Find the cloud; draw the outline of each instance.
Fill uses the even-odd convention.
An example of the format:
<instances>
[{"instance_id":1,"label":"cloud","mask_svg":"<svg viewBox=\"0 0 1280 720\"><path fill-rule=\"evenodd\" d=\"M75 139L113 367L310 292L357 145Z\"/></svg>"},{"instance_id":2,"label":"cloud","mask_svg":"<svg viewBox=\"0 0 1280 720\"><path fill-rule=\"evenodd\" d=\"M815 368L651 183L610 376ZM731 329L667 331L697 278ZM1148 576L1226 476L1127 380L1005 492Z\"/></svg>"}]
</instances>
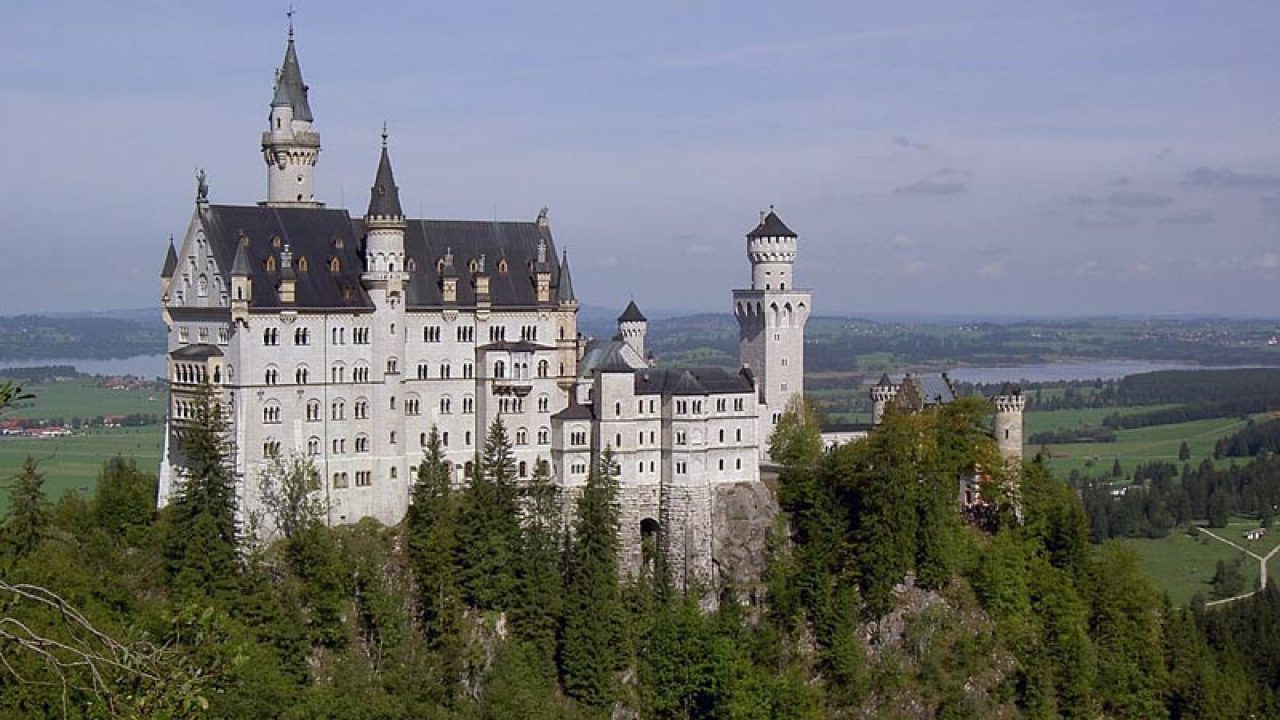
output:
<instances>
[{"instance_id":1,"label":"cloud","mask_svg":"<svg viewBox=\"0 0 1280 720\"><path fill-rule=\"evenodd\" d=\"M1212 169L1202 166L1187 173L1183 179L1185 184L1203 187L1212 187L1230 189L1273 189L1280 188L1280 175L1261 173L1238 172L1229 168Z\"/></svg>"},{"instance_id":2,"label":"cloud","mask_svg":"<svg viewBox=\"0 0 1280 720\"><path fill-rule=\"evenodd\" d=\"M1126 229L1137 225L1137 218L1130 214L1111 209L1104 210L1088 210L1081 213L1075 220L1075 225L1082 228L1101 229Z\"/></svg>"},{"instance_id":3,"label":"cloud","mask_svg":"<svg viewBox=\"0 0 1280 720\"><path fill-rule=\"evenodd\" d=\"M906 136L900 135L892 139L893 144L902 148L916 150L924 152L928 152L933 150L933 146L927 144L916 142Z\"/></svg>"},{"instance_id":4,"label":"cloud","mask_svg":"<svg viewBox=\"0 0 1280 720\"><path fill-rule=\"evenodd\" d=\"M1068 206L1083 207L1093 206L1101 203L1103 201L1100 198L1092 196L1079 194L1073 194L1062 197L1062 203Z\"/></svg>"},{"instance_id":5,"label":"cloud","mask_svg":"<svg viewBox=\"0 0 1280 720\"><path fill-rule=\"evenodd\" d=\"M1262 206L1265 213L1272 215L1280 216L1280 195L1258 197L1258 201Z\"/></svg>"},{"instance_id":6,"label":"cloud","mask_svg":"<svg viewBox=\"0 0 1280 720\"><path fill-rule=\"evenodd\" d=\"M1280 254L1272 253L1267 253L1255 258L1254 263L1258 268L1269 271L1276 270L1280 270Z\"/></svg>"},{"instance_id":7,"label":"cloud","mask_svg":"<svg viewBox=\"0 0 1280 720\"><path fill-rule=\"evenodd\" d=\"M897 234L889 242L894 247L902 249L907 249L916 247L919 245L919 241L914 237L904 234Z\"/></svg>"},{"instance_id":8,"label":"cloud","mask_svg":"<svg viewBox=\"0 0 1280 720\"><path fill-rule=\"evenodd\" d=\"M897 187L893 190L894 194L914 196L940 196L953 195L967 192L968 188L965 183L950 181L941 182L927 179L923 179L909 185Z\"/></svg>"},{"instance_id":9,"label":"cloud","mask_svg":"<svg viewBox=\"0 0 1280 720\"><path fill-rule=\"evenodd\" d=\"M1131 179L1127 176L1121 176L1112 180L1109 184L1114 187L1122 187L1127 186L1131 184Z\"/></svg>"},{"instance_id":10,"label":"cloud","mask_svg":"<svg viewBox=\"0 0 1280 720\"><path fill-rule=\"evenodd\" d=\"M620 262L618 258L613 256L608 256L597 260L595 264L597 268L606 269L615 269L620 266Z\"/></svg>"},{"instance_id":11,"label":"cloud","mask_svg":"<svg viewBox=\"0 0 1280 720\"><path fill-rule=\"evenodd\" d=\"M1137 274L1148 275L1153 274L1154 270L1151 264L1144 262L1138 262L1133 264L1132 271Z\"/></svg>"},{"instance_id":12,"label":"cloud","mask_svg":"<svg viewBox=\"0 0 1280 720\"><path fill-rule=\"evenodd\" d=\"M920 261L909 261L900 265L898 271L900 275L907 277L912 277L930 274L934 271L933 267L927 263Z\"/></svg>"},{"instance_id":13,"label":"cloud","mask_svg":"<svg viewBox=\"0 0 1280 720\"><path fill-rule=\"evenodd\" d=\"M992 262L981 265L976 269L979 276L990 278L999 278L1005 276L1005 268L1002 262Z\"/></svg>"},{"instance_id":14,"label":"cloud","mask_svg":"<svg viewBox=\"0 0 1280 720\"><path fill-rule=\"evenodd\" d=\"M1158 220L1159 224L1164 225L1189 225L1200 226L1212 224L1216 222L1216 217L1215 213L1205 210L1194 210L1192 211L1179 211L1163 217Z\"/></svg>"},{"instance_id":15,"label":"cloud","mask_svg":"<svg viewBox=\"0 0 1280 720\"><path fill-rule=\"evenodd\" d=\"M685 250L686 255L698 257L705 257L713 254L713 248L705 244L694 243L687 246Z\"/></svg>"},{"instance_id":16,"label":"cloud","mask_svg":"<svg viewBox=\"0 0 1280 720\"><path fill-rule=\"evenodd\" d=\"M1141 191L1116 191L1108 195L1107 200L1111 205L1126 208L1145 208L1166 207L1174 204L1174 199L1169 196L1151 192Z\"/></svg>"}]
</instances>

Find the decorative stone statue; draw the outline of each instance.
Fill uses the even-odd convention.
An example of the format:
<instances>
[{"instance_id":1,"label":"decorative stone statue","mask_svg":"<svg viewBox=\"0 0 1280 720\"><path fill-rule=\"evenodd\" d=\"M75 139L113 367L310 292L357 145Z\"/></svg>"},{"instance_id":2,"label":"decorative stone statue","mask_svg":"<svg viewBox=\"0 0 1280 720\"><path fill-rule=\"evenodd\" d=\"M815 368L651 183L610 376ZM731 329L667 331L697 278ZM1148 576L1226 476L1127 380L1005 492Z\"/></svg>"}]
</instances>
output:
<instances>
[{"instance_id":1,"label":"decorative stone statue","mask_svg":"<svg viewBox=\"0 0 1280 720\"><path fill-rule=\"evenodd\" d=\"M197 185L197 203L208 203L208 186L206 174L203 168L199 168L196 173Z\"/></svg>"}]
</instances>

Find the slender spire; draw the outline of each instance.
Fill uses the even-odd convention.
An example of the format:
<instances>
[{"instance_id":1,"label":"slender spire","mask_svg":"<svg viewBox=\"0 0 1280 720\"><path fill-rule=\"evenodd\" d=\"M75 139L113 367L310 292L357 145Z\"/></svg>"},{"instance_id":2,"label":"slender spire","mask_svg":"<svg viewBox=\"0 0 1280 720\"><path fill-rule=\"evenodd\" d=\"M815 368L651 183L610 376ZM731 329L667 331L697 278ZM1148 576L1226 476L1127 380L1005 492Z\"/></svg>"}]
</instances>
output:
<instances>
[{"instance_id":1,"label":"slender spire","mask_svg":"<svg viewBox=\"0 0 1280 720\"><path fill-rule=\"evenodd\" d=\"M161 275L162 279L167 279L172 278L177 266L178 262L175 249L173 236L170 234L168 248Z\"/></svg>"},{"instance_id":2,"label":"slender spire","mask_svg":"<svg viewBox=\"0 0 1280 720\"><path fill-rule=\"evenodd\" d=\"M366 217L403 217L403 212L393 174L387 146L387 134L385 124L382 135L383 143L378 167L374 183L371 189L371 197Z\"/></svg>"},{"instance_id":3,"label":"slender spire","mask_svg":"<svg viewBox=\"0 0 1280 720\"><path fill-rule=\"evenodd\" d=\"M312 123L313 117L309 106L308 93L309 89L303 81L302 75L293 37L292 10L290 10L289 31L286 53L278 74L272 103L273 107L288 106L292 107L294 119Z\"/></svg>"},{"instance_id":4,"label":"slender spire","mask_svg":"<svg viewBox=\"0 0 1280 720\"><path fill-rule=\"evenodd\" d=\"M559 303L569 303L576 302L576 297L573 288L569 264L566 251L562 251L562 257L556 298Z\"/></svg>"},{"instance_id":5,"label":"slender spire","mask_svg":"<svg viewBox=\"0 0 1280 720\"><path fill-rule=\"evenodd\" d=\"M248 255L248 242L245 240L240 242L233 262L230 274L233 277L248 277L252 275L250 261Z\"/></svg>"}]
</instances>

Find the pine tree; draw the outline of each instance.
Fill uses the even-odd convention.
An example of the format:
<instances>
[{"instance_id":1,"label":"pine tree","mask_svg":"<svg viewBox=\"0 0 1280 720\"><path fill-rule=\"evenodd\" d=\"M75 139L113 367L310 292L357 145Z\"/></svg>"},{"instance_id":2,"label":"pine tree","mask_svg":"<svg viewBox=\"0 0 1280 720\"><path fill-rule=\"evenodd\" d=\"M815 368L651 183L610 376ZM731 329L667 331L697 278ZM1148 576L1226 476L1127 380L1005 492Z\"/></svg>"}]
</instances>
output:
<instances>
[{"instance_id":1,"label":"pine tree","mask_svg":"<svg viewBox=\"0 0 1280 720\"><path fill-rule=\"evenodd\" d=\"M239 529L236 514L235 479L230 460L233 450L226 438L227 434L220 403L216 402L209 385L201 388L194 404L194 420L181 433L179 443L185 462L185 474L171 508L171 531L166 552L173 586L181 594L203 594L214 597L233 592L240 567L237 551Z\"/></svg>"},{"instance_id":2,"label":"pine tree","mask_svg":"<svg viewBox=\"0 0 1280 720\"><path fill-rule=\"evenodd\" d=\"M604 707L614 701L617 690L613 674L622 667L623 610L618 581L618 537L619 515L617 481L613 473L612 453L607 448L591 471L577 504L565 597L565 615L561 639L560 662L565 690L571 696L589 706Z\"/></svg>"},{"instance_id":3,"label":"pine tree","mask_svg":"<svg viewBox=\"0 0 1280 720\"><path fill-rule=\"evenodd\" d=\"M9 484L8 491L10 506L3 528L4 545L19 557L29 554L38 547L46 535L52 520L50 507L43 488L44 474L39 472L35 460L28 454L19 473Z\"/></svg>"},{"instance_id":4,"label":"pine tree","mask_svg":"<svg viewBox=\"0 0 1280 720\"><path fill-rule=\"evenodd\" d=\"M549 474L547 463L539 458L534 465L534 473L525 491L525 511L521 531L521 544L516 563L517 594L512 609L512 620L516 633L528 643L551 668L554 661L556 633L563 611L563 578L561 570L562 518L559 493Z\"/></svg>"},{"instance_id":5,"label":"pine tree","mask_svg":"<svg viewBox=\"0 0 1280 720\"><path fill-rule=\"evenodd\" d=\"M504 610L510 605L515 585L514 560L519 547L520 534L513 448L503 422L498 417L490 427L484 446L483 454L473 473L471 485L465 496L459 519L458 540L458 556L462 585L471 604L479 609Z\"/></svg>"},{"instance_id":6,"label":"pine tree","mask_svg":"<svg viewBox=\"0 0 1280 720\"><path fill-rule=\"evenodd\" d=\"M1179 461L1184 462L1189 461L1191 454L1189 446L1187 442L1183 440L1180 445L1179 450Z\"/></svg>"},{"instance_id":7,"label":"pine tree","mask_svg":"<svg viewBox=\"0 0 1280 720\"><path fill-rule=\"evenodd\" d=\"M412 490L411 502L407 518L407 548L416 587L417 614L429 647L443 664L446 677L456 678L461 669L462 604L454 563L456 544L455 511L449 468L445 461L439 432L434 426L429 434L424 460L419 467L417 479Z\"/></svg>"}]
</instances>

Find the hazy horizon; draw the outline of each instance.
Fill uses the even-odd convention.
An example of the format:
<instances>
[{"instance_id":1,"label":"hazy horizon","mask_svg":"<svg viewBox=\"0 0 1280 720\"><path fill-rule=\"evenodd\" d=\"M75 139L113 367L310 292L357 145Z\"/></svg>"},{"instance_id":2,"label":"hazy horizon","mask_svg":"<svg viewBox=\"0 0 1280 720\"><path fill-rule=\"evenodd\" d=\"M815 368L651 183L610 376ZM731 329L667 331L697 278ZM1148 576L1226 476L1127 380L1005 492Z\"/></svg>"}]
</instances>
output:
<instances>
[{"instance_id":1,"label":"hazy horizon","mask_svg":"<svg viewBox=\"0 0 1280 720\"><path fill-rule=\"evenodd\" d=\"M817 315L1048 318L1173 316L1270 318L1280 309L1280 153L1273 131L1280 108L1280 48L1272 41L1280 6L1269 4L1140 3L1089 11L1070 3L885 6L662 3L617 7L589 3L432 5L392 2L356 10L300 2L296 19L298 50L324 148L317 169L317 195L330 205L363 212L385 120L404 205L414 216L531 219L547 205L558 245L569 248L578 295L586 304L620 308L632 296L647 311L728 312L731 289L748 280L743 235L770 203L801 237L796 283L813 289ZM181 238L191 217L195 167L207 169L214 203L251 204L261 199L266 184L258 142L285 42L284 4L238 2L193 5L18 2L0 33L0 125L6 164L0 174L4 246L20 260L0 288L0 310L7 314L103 307L142 308L158 302L159 271L169 233Z\"/></svg>"}]
</instances>

